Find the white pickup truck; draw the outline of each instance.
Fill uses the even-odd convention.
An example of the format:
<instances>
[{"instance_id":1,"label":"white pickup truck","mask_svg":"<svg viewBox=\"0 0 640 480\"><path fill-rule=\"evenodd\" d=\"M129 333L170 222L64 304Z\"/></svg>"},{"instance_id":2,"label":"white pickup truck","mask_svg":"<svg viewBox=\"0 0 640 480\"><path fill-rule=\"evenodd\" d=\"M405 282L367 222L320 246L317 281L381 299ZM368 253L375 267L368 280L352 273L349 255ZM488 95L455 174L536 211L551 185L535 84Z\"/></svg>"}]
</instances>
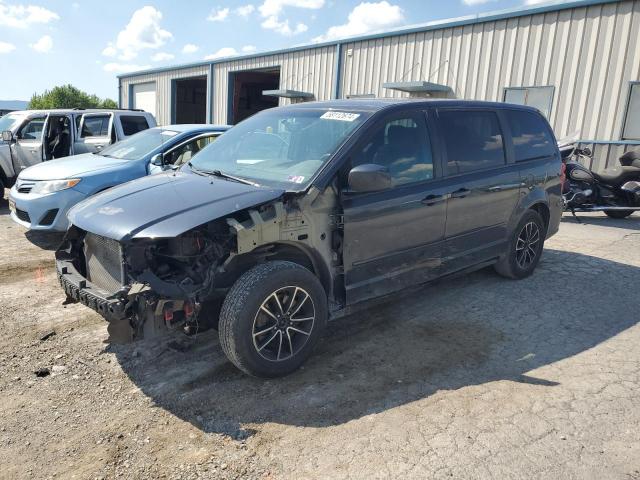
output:
<instances>
[{"instance_id":1,"label":"white pickup truck","mask_svg":"<svg viewBox=\"0 0 640 480\"><path fill-rule=\"evenodd\" d=\"M98 151L110 144L114 143L138 132L156 126L156 121L152 114L140 110L72 109L61 109L57 110L32 110L12 112L0 117L0 131L2 135L0 143L0 200L4 188L12 186L20 171L34 164L51 159Z\"/></svg>"}]
</instances>

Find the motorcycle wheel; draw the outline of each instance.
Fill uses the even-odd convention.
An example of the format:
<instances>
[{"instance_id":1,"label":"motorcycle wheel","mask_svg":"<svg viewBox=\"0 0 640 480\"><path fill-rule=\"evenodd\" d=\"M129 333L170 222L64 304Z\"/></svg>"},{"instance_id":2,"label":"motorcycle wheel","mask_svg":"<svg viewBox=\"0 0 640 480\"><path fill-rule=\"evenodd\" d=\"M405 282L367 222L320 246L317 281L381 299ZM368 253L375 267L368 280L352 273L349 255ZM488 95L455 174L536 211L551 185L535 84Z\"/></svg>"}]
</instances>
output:
<instances>
[{"instance_id":1,"label":"motorcycle wheel","mask_svg":"<svg viewBox=\"0 0 640 480\"><path fill-rule=\"evenodd\" d=\"M631 215L634 211L632 210L605 210L604 213L611 218L618 219L623 219Z\"/></svg>"}]
</instances>

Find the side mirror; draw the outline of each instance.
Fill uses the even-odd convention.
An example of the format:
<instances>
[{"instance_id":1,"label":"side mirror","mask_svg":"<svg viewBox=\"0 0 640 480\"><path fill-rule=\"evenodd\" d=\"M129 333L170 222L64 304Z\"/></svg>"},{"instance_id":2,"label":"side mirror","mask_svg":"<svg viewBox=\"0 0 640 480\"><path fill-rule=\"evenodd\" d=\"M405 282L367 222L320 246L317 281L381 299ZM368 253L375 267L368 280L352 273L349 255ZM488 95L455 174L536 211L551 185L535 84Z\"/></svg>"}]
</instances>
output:
<instances>
[{"instance_id":1,"label":"side mirror","mask_svg":"<svg viewBox=\"0 0 640 480\"><path fill-rule=\"evenodd\" d=\"M2 131L2 140L6 142L12 142L14 137L12 132L8 130L4 130L6 131Z\"/></svg>"},{"instance_id":2,"label":"side mirror","mask_svg":"<svg viewBox=\"0 0 640 480\"><path fill-rule=\"evenodd\" d=\"M162 153L158 153L153 156L150 161L151 164L157 166L163 166L164 164L163 154Z\"/></svg>"},{"instance_id":3,"label":"side mirror","mask_svg":"<svg viewBox=\"0 0 640 480\"><path fill-rule=\"evenodd\" d=\"M387 168L381 165L375 164L362 164L351 169L348 176L348 184L351 191L358 192L370 192L383 190L391 188L392 184L392 178Z\"/></svg>"}]
</instances>

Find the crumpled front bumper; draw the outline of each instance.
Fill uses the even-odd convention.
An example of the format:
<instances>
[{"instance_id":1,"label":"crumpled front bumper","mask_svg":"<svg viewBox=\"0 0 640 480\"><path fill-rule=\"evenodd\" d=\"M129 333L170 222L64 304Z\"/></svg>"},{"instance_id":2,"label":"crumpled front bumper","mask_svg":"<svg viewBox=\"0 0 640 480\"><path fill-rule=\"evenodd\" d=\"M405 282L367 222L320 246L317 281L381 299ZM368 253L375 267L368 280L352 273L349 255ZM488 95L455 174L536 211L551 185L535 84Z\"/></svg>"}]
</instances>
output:
<instances>
[{"instance_id":1,"label":"crumpled front bumper","mask_svg":"<svg viewBox=\"0 0 640 480\"><path fill-rule=\"evenodd\" d=\"M118 296L103 290L93 284L81 275L74 266L72 260L60 258L56 252L56 266L58 279L67 296L72 300L77 301L99 313L108 321L116 321L124 319L130 316L127 312L127 302Z\"/></svg>"}]
</instances>

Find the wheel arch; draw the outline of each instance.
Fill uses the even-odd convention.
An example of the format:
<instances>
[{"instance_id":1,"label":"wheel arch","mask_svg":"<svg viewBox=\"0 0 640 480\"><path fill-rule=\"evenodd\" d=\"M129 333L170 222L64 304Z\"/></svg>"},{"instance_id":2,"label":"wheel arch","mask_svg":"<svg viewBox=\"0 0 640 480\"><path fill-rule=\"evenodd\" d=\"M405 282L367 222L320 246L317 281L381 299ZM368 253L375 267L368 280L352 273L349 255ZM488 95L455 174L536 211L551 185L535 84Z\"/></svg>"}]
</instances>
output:
<instances>
[{"instance_id":1,"label":"wheel arch","mask_svg":"<svg viewBox=\"0 0 640 480\"><path fill-rule=\"evenodd\" d=\"M244 273L258 264L274 260L289 261L300 265L311 271L320 281L328 297L330 296L333 290L331 276L328 268L318 252L306 245L301 244L297 242L279 241L262 245L254 250L237 256L233 260L233 265L230 269L232 274L227 283L232 283Z\"/></svg>"}]
</instances>

